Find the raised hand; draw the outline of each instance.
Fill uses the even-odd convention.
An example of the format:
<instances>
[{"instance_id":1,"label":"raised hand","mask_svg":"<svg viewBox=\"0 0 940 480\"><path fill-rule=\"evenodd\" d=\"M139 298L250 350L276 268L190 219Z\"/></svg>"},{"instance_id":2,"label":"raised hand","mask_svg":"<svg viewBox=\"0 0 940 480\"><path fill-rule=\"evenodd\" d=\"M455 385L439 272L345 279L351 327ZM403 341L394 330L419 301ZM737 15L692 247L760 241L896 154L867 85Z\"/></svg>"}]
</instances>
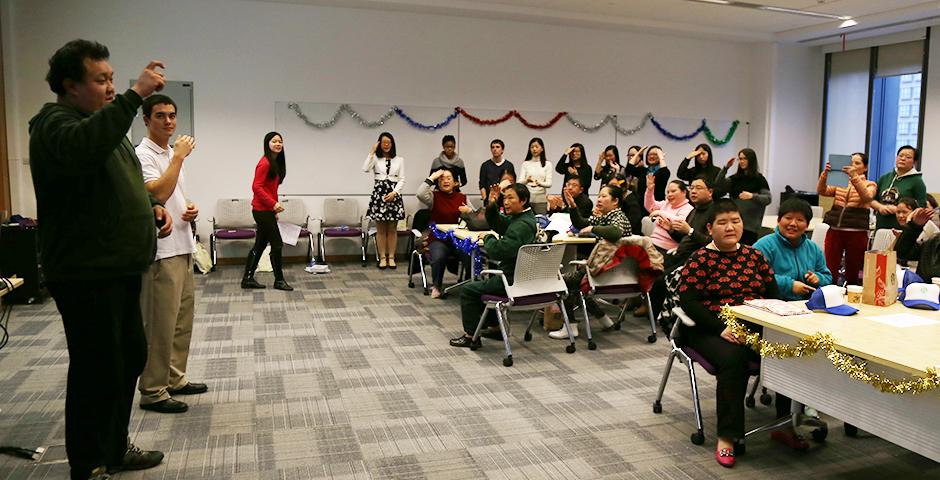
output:
<instances>
[{"instance_id":1,"label":"raised hand","mask_svg":"<svg viewBox=\"0 0 940 480\"><path fill-rule=\"evenodd\" d=\"M181 158L187 158L195 147L195 140L193 137L186 135L179 135L176 139L173 145L174 155L178 156Z\"/></svg>"},{"instance_id":2,"label":"raised hand","mask_svg":"<svg viewBox=\"0 0 940 480\"><path fill-rule=\"evenodd\" d=\"M158 68L165 68L163 62L154 60L149 63L140 74L136 82L131 88L142 98L148 97L155 92L162 90L165 85L166 81L164 74L156 70Z\"/></svg>"},{"instance_id":3,"label":"raised hand","mask_svg":"<svg viewBox=\"0 0 940 480\"><path fill-rule=\"evenodd\" d=\"M726 168L729 169L732 167L737 159L736 157L731 157L726 164Z\"/></svg>"}]
</instances>

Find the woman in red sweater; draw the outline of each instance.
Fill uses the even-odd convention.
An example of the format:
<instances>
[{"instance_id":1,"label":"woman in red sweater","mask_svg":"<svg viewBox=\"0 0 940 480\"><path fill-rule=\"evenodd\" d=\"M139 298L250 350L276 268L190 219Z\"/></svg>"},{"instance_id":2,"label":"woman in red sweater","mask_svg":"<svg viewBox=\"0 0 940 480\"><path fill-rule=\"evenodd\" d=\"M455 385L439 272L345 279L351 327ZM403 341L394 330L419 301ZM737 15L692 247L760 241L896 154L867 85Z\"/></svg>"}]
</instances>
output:
<instances>
[{"instance_id":1,"label":"woman in red sweater","mask_svg":"<svg viewBox=\"0 0 940 480\"><path fill-rule=\"evenodd\" d=\"M257 164L252 185L252 214L257 225L255 244L249 252L241 287L247 289L266 288L253 278L262 253L267 245L271 245L270 258L275 278L274 289L290 291L294 290L284 279L282 264L282 250L283 244L277 224L277 214L283 211L284 207L278 202L277 192L286 175L286 167L282 136L276 132L269 132L264 138L264 154Z\"/></svg>"},{"instance_id":2,"label":"woman in red sweater","mask_svg":"<svg viewBox=\"0 0 940 480\"><path fill-rule=\"evenodd\" d=\"M456 190L458 185L451 170L447 169L442 169L434 172L420 185L416 195L419 201L430 209L430 221L436 224L457 224L461 213L468 213L473 210L465 194ZM431 298L440 298L442 294L442 286L447 258L460 255L458 249L448 241L437 239L432 232L429 245L432 270L432 279Z\"/></svg>"}]
</instances>

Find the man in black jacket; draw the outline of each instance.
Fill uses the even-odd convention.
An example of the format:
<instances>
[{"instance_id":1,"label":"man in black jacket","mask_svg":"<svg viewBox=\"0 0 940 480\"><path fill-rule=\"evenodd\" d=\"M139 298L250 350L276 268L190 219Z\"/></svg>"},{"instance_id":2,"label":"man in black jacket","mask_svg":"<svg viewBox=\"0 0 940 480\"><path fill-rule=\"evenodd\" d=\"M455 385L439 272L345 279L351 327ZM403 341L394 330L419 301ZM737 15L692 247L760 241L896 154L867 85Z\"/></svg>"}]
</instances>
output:
<instances>
[{"instance_id":1,"label":"man in black jacket","mask_svg":"<svg viewBox=\"0 0 940 480\"><path fill-rule=\"evenodd\" d=\"M940 277L940 233L925 240L921 245L916 242L923 231L925 226L931 219L934 214L934 209L922 207L914 210L909 222L905 225L897 242L896 249L900 260L918 261L916 273L929 283L933 277Z\"/></svg>"},{"instance_id":2,"label":"man in black jacket","mask_svg":"<svg viewBox=\"0 0 940 480\"><path fill-rule=\"evenodd\" d=\"M66 450L73 480L106 479L115 471L151 468L163 460L162 452L142 451L128 442L128 424L137 380L147 359L147 345L143 328L140 305L141 275L155 258L157 232L161 237L170 234L173 222L162 205L149 195L144 185L139 161L126 135L144 98L164 87L165 77L155 69L164 65L153 60L143 71L134 86L122 94L115 94L108 48L96 42L75 39L58 50L49 60L48 84L57 97L56 103L48 103L29 121L31 170L38 210L41 258L49 290L62 317L70 357L66 397Z\"/></svg>"}]
</instances>

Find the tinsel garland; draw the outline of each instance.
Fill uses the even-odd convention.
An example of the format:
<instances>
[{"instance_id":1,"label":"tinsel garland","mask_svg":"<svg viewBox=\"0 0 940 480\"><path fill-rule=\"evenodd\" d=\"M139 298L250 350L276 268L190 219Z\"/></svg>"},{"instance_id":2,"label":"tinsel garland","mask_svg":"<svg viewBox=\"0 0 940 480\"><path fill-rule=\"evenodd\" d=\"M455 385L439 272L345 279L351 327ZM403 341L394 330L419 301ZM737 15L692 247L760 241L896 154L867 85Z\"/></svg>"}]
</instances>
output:
<instances>
[{"instance_id":1,"label":"tinsel garland","mask_svg":"<svg viewBox=\"0 0 940 480\"><path fill-rule=\"evenodd\" d=\"M703 119L697 129L691 133L686 135L677 135L667 130L652 116L650 120L656 129L666 137L676 141L685 141L693 138L703 131L706 126L705 120Z\"/></svg>"},{"instance_id":2,"label":"tinsel garland","mask_svg":"<svg viewBox=\"0 0 940 480\"><path fill-rule=\"evenodd\" d=\"M457 109L456 109L442 121L433 125L427 125L419 123L414 120L397 106L393 107L396 114L408 123L412 127L428 131L435 131L445 127L458 117L459 113Z\"/></svg>"},{"instance_id":3,"label":"tinsel garland","mask_svg":"<svg viewBox=\"0 0 940 480\"><path fill-rule=\"evenodd\" d=\"M738 120L734 120L731 125L727 133L723 139L719 139L713 135L712 131L707 124L704 125L703 132L706 137L711 144L720 146L726 144L730 141L739 125L740 122Z\"/></svg>"},{"instance_id":4,"label":"tinsel garland","mask_svg":"<svg viewBox=\"0 0 940 480\"><path fill-rule=\"evenodd\" d=\"M854 356L840 352L835 347L835 343L831 335L820 333L799 340L796 345L773 343L761 339L760 334L752 332L739 321L730 306L724 305L719 316L730 329L731 333L745 344L759 353L761 357L780 358L795 358L812 355L819 351L823 351L829 360L837 370L855 380L870 384L882 392L896 394L918 394L940 388L940 373L935 367L927 367L925 376L913 376L902 379L892 379L870 371L866 362L858 360Z\"/></svg>"},{"instance_id":5,"label":"tinsel garland","mask_svg":"<svg viewBox=\"0 0 940 480\"><path fill-rule=\"evenodd\" d=\"M444 231L438 228L435 222L431 222L429 227L431 231L437 239L451 242L457 249L466 254L473 260L473 273L474 277L478 277L481 273L483 269L480 255L473 255L480 247L476 238L472 236L465 239L461 239L455 236L454 231Z\"/></svg>"},{"instance_id":6,"label":"tinsel garland","mask_svg":"<svg viewBox=\"0 0 940 480\"><path fill-rule=\"evenodd\" d=\"M445 119L435 124L423 124L414 120L398 106L393 106L375 121L366 120L348 104L341 104L328 121L322 122L313 122L303 112L298 103L290 102L287 106L307 125L317 129L325 129L334 127L342 113L347 113L363 127L374 128L384 125L393 115L397 115L414 128L429 131L434 131L444 128L461 115L477 125L490 126L503 123L514 117L527 127L533 129L546 129L552 127L562 118L566 118L568 122L585 133L593 133L610 123L620 135L628 136L636 134L645 127L647 122L652 122L658 131L668 138L679 141L689 140L703 131L708 141L715 145L723 145L729 143L740 122L736 119L723 139L716 138L704 119L695 131L687 135L677 135L669 131L650 113L645 114L638 125L628 129L621 126L616 115L606 115L602 121L592 125L586 125L576 119L567 112L558 112L548 122L541 124L532 123L516 110L510 110L500 117L489 119L484 119L471 114L461 107L456 107Z\"/></svg>"}]
</instances>

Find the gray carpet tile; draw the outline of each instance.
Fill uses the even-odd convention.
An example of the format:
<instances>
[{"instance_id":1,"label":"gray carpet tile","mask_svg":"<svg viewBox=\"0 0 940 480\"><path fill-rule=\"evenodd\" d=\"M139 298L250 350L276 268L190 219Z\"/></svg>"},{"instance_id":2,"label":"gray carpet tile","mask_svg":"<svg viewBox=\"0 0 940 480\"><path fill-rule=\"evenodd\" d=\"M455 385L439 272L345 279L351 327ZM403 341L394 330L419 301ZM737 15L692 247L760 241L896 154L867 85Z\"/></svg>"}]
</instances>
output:
<instances>
[{"instance_id":1,"label":"gray carpet tile","mask_svg":"<svg viewBox=\"0 0 940 480\"><path fill-rule=\"evenodd\" d=\"M582 338L574 355L565 353L565 343L550 339L537 325L531 342L521 342L529 314L513 315L511 343L515 362L513 368L502 367L503 344L487 339L479 352L450 347L446 341L460 332L459 289L443 300L431 300L419 288L409 289L404 269L385 271L338 263L328 275L313 276L292 265L287 278L298 290L289 293L270 289L271 274L258 275L268 289L248 292L239 288L241 268L223 267L208 276L198 276L196 317L188 373L193 380L209 383L209 393L184 397L191 410L177 416L134 410L129 428L134 443L166 452L165 463L149 471L121 473L117 478L140 479L562 479L846 478L940 478L939 464L862 432L857 439L843 436L840 422L831 418L829 439L804 453L791 452L763 435L748 440L748 451L730 471L714 462L714 379L700 371L699 380L706 430L705 446L690 444L694 421L686 371L675 365L663 401L663 414L654 414L651 409L667 354L666 340L647 344L648 324L629 315L621 331L595 332L598 349L591 352ZM0 455L0 479L67 479L64 449L64 395L68 358L60 320L51 299L40 304L16 306L10 321L11 341L0 353L0 444L50 447L39 463ZM748 409L749 427L772 421L773 407Z\"/></svg>"}]
</instances>

